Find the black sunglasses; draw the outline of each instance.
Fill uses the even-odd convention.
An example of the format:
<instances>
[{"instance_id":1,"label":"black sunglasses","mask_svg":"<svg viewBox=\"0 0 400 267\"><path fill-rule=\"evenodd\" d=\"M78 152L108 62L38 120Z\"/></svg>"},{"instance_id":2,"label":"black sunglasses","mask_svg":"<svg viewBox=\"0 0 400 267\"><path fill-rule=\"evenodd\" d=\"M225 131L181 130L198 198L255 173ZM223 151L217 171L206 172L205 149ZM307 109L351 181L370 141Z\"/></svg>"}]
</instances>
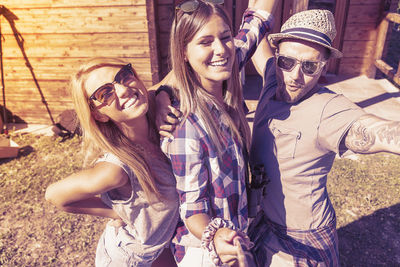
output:
<instances>
[{"instance_id":1,"label":"black sunglasses","mask_svg":"<svg viewBox=\"0 0 400 267\"><path fill-rule=\"evenodd\" d=\"M195 11L196 11L199 6L199 0L187 0L176 5L175 10L175 20L174 18L175 24L174 29L174 33L176 32L177 18L177 14L178 10L182 10L185 13L191 13ZM214 4L224 4L224 0L200 0L201 1Z\"/></svg>"},{"instance_id":2,"label":"black sunglasses","mask_svg":"<svg viewBox=\"0 0 400 267\"><path fill-rule=\"evenodd\" d=\"M131 64L132 63L129 63L121 68L115 76L114 81L111 83L107 83L101 86L93 92L91 96L88 98L91 100L95 100L99 102L104 104L109 105L114 101L116 96L115 93L115 85L116 83L121 84L125 86L128 86L129 84L136 76Z\"/></svg>"},{"instance_id":3,"label":"black sunglasses","mask_svg":"<svg viewBox=\"0 0 400 267\"><path fill-rule=\"evenodd\" d=\"M322 69L325 65L327 61L317 61L303 60L299 60L293 57L276 54L277 64L277 66L283 70L288 72L292 71L297 64L300 64L301 68L300 68L303 73L308 76L316 76Z\"/></svg>"}]
</instances>

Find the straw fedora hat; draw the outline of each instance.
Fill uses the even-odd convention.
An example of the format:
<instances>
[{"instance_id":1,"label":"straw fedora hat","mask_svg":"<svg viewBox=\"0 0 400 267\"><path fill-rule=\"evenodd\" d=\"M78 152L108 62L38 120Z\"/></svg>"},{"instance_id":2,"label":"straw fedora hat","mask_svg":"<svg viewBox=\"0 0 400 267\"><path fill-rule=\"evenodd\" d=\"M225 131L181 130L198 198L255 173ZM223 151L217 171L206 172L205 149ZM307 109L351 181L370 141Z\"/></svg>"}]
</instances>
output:
<instances>
[{"instance_id":1,"label":"straw fedora hat","mask_svg":"<svg viewBox=\"0 0 400 267\"><path fill-rule=\"evenodd\" d=\"M316 43L325 47L331 51L331 57L338 58L342 57L342 53L338 50L332 47L332 42L336 35L336 31L334 17L330 11L321 9L313 9L300 12L293 15L282 25L280 33L272 34L268 35L268 40L273 48L277 48L280 40L289 38L294 39L299 39Z\"/></svg>"}]
</instances>

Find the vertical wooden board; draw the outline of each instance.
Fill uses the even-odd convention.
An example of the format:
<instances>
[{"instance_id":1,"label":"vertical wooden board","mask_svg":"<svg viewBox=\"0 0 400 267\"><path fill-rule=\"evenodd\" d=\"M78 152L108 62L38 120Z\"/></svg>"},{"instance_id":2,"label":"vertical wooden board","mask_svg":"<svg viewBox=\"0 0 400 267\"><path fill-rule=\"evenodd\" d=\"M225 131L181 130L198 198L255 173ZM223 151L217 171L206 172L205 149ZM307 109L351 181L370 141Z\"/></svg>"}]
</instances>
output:
<instances>
[{"instance_id":1,"label":"vertical wooden board","mask_svg":"<svg viewBox=\"0 0 400 267\"><path fill-rule=\"evenodd\" d=\"M148 34L150 54L150 59L152 79L152 83L158 83L160 79L159 72L160 74L160 54L158 48L159 48L157 36L157 30L155 20L156 19L154 2L152 0L148 0L146 5L147 9L146 8L148 27Z\"/></svg>"},{"instance_id":2,"label":"vertical wooden board","mask_svg":"<svg viewBox=\"0 0 400 267\"><path fill-rule=\"evenodd\" d=\"M160 39L160 48L161 46L160 52L162 57L167 57L169 54L169 33L161 33L160 35L159 33Z\"/></svg>"},{"instance_id":3,"label":"vertical wooden board","mask_svg":"<svg viewBox=\"0 0 400 267\"><path fill-rule=\"evenodd\" d=\"M369 70L367 75L371 78L375 78L376 74L376 71L375 60L380 60L384 54L384 51L387 47L387 41L386 43L388 33L389 21L383 18L378 26L377 33L377 37L375 46L375 50L373 54L370 58L370 65Z\"/></svg>"},{"instance_id":4,"label":"vertical wooden board","mask_svg":"<svg viewBox=\"0 0 400 267\"><path fill-rule=\"evenodd\" d=\"M159 35L160 41L160 66L161 64L160 73L160 78L162 78L168 73L169 69L170 60L169 39L169 34L161 34Z\"/></svg>"},{"instance_id":5,"label":"vertical wooden board","mask_svg":"<svg viewBox=\"0 0 400 267\"><path fill-rule=\"evenodd\" d=\"M175 12L173 4L173 0L161 0L157 2L156 15L157 13L157 22L158 34L157 38L158 40L158 47L160 55L160 80L167 74L169 69L168 66L169 42L169 36L171 29L172 22Z\"/></svg>"},{"instance_id":6,"label":"vertical wooden board","mask_svg":"<svg viewBox=\"0 0 400 267\"><path fill-rule=\"evenodd\" d=\"M309 1L307 0L298 0L293 3L293 12L292 16L294 14L308 9L308 5Z\"/></svg>"},{"instance_id":7,"label":"vertical wooden board","mask_svg":"<svg viewBox=\"0 0 400 267\"><path fill-rule=\"evenodd\" d=\"M280 29L283 23L283 11L284 5L282 1L279 1L276 7L275 13L274 16L274 26L272 32L272 33L276 33L280 32Z\"/></svg>"},{"instance_id":8,"label":"vertical wooden board","mask_svg":"<svg viewBox=\"0 0 400 267\"><path fill-rule=\"evenodd\" d=\"M389 26L389 21L385 20L382 20L378 28L377 33L377 37L374 56L375 61L377 59L381 59L383 54L383 51L385 47L385 44Z\"/></svg>"},{"instance_id":9,"label":"vertical wooden board","mask_svg":"<svg viewBox=\"0 0 400 267\"><path fill-rule=\"evenodd\" d=\"M26 34L57 33L98 33L102 32L106 33L111 32L148 32L146 12L146 6L133 6L129 7L96 7L74 8L56 8L50 9L46 8L34 9L22 9L10 10L19 19L12 20L14 27L11 26L10 21L6 16L1 19L1 28L3 34L10 34L17 32L22 35Z\"/></svg>"},{"instance_id":10,"label":"vertical wooden board","mask_svg":"<svg viewBox=\"0 0 400 267\"><path fill-rule=\"evenodd\" d=\"M235 22L233 21L235 18L235 17L234 13L237 0L228 0L224 1L224 7L227 12L229 14L230 20L231 18L233 25L231 26L235 25ZM247 1L249 0L245 0L243 1Z\"/></svg>"},{"instance_id":11,"label":"vertical wooden board","mask_svg":"<svg viewBox=\"0 0 400 267\"><path fill-rule=\"evenodd\" d=\"M240 27L242 19L243 14L246 9L247 9L248 5L248 0L243 0L241 1L236 1L235 18L236 20L233 22L235 33L233 34L237 33Z\"/></svg>"},{"instance_id":12,"label":"vertical wooden board","mask_svg":"<svg viewBox=\"0 0 400 267\"><path fill-rule=\"evenodd\" d=\"M284 24L288 19L290 17L294 14L294 4L295 0L287 0L283 1L282 19L282 24Z\"/></svg>"},{"instance_id":13,"label":"vertical wooden board","mask_svg":"<svg viewBox=\"0 0 400 267\"><path fill-rule=\"evenodd\" d=\"M159 6L157 11L158 19L158 24L160 33L169 33L171 29L172 22L174 17L174 10L172 6L170 5L166 5L164 6Z\"/></svg>"},{"instance_id":14,"label":"vertical wooden board","mask_svg":"<svg viewBox=\"0 0 400 267\"><path fill-rule=\"evenodd\" d=\"M333 46L338 49L340 50L342 48L342 44L344 37L345 29L349 24L347 23L348 17L348 13L349 5L351 0L345 0L341 1L337 1L335 6L334 8L334 12L335 24L337 32L336 38L333 41Z\"/></svg>"},{"instance_id":15,"label":"vertical wooden board","mask_svg":"<svg viewBox=\"0 0 400 267\"><path fill-rule=\"evenodd\" d=\"M332 46L340 51L342 51L344 36L345 29L347 24L346 21L348 16L347 12L350 0L344 0L342 1L337 1L334 9L335 27L336 25L337 34L332 43ZM334 59L329 62L328 67L328 72L336 74L338 73L340 59Z\"/></svg>"}]
</instances>

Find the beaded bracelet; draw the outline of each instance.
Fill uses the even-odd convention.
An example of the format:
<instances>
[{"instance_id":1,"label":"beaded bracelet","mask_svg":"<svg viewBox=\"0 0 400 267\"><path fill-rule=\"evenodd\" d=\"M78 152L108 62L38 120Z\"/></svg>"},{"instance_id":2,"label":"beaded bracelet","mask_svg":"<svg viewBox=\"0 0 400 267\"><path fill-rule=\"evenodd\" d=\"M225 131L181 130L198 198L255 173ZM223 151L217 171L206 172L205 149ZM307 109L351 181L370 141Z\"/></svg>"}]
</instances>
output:
<instances>
[{"instance_id":1,"label":"beaded bracelet","mask_svg":"<svg viewBox=\"0 0 400 267\"><path fill-rule=\"evenodd\" d=\"M215 218L210 221L210 222L206 227L202 235L201 244L202 249L205 249L208 253L213 263L217 266L221 266L222 262L215 249L214 241L214 237L218 229L223 228L228 228L234 230L236 230L236 228L232 222L221 218Z\"/></svg>"}]
</instances>

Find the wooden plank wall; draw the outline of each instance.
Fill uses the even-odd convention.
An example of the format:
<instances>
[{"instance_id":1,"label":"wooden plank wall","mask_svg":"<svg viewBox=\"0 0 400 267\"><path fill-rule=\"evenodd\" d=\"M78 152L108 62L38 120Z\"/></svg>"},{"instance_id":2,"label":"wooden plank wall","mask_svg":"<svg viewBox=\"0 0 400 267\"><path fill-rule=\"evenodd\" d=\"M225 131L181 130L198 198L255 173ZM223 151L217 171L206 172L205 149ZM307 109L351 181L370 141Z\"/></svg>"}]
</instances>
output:
<instances>
[{"instance_id":1,"label":"wooden plank wall","mask_svg":"<svg viewBox=\"0 0 400 267\"><path fill-rule=\"evenodd\" d=\"M343 57L340 61L339 71L338 74L351 75L361 75L363 74L368 75L372 61L376 44L377 24L381 13L382 4L382 0L350 0L347 14L347 18L342 47Z\"/></svg>"},{"instance_id":2,"label":"wooden plank wall","mask_svg":"<svg viewBox=\"0 0 400 267\"><path fill-rule=\"evenodd\" d=\"M14 117L29 123L52 123L51 118L55 119L62 111L72 107L68 90L68 83L71 75L76 72L79 66L89 58L102 56L123 58L128 61L132 62L140 77L148 87L157 78L154 74L155 66L151 66L151 48L149 44L149 36L146 0L98 0L94 1L88 0L2 0L1 4L5 7L1 18L1 29L3 36L3 58L7 109L13 113ZM48 110L42 100L41 93L48 106ZM32 72L26 65L32 65ZM14 34L18 35L19 43L16 39ZM1 106L4 99L1 95Z\"/></svg>"}]
</instances>

